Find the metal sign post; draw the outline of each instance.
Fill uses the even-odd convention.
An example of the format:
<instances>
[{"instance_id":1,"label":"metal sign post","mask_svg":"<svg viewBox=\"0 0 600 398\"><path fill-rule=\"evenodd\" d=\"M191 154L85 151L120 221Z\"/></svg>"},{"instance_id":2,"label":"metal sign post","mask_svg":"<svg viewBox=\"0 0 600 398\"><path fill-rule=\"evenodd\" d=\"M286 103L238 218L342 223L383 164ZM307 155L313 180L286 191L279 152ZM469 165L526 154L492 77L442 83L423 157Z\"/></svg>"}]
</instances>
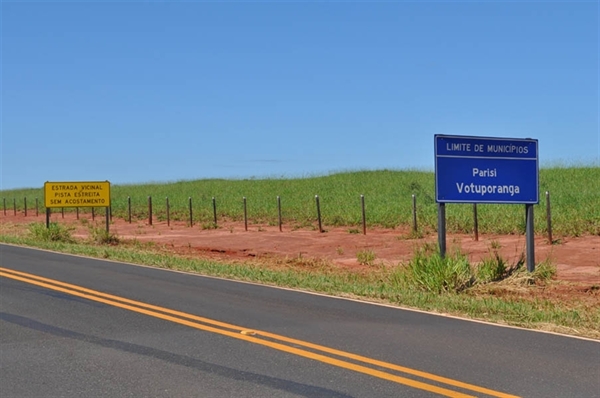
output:
<instances>
[{"instance_id":1,"label":"metal sign post","mask_svg":"<svg viewBox=\"0 0 600 398\"><path fill-rule=\"evenodd\" d=\"M523 204L527 205L526 217L527 233L527 252L528 270L534 271L534 244L533 205L539 202L538 140L532 139L435 135L435 183L436 201L439 205L438 210L438 229L440 253L445 255L445 203L470 203Z\"/></svg>"},{"instance_id":2,"label":"metal sign post","mask_svg":"<svg viewBox=\"0 0 600 398\"><path fill-rule=\"evenodd\" d=\"M445 207L445 203L438 203L438 240L440 252L441 257L444 258L446 253L446 226Z\"/></svg>"},{"instance_id":3,"label":"metal sign post","mask_svg":"<svg viewBox=\"0 0 600 398\"><path fill-rule=\"evenodd\" d=\"M535 261L534 238L534 209L533 204L526 204L526 252L527 270L532 273L535 269Z\"/></svg>"},{"instance_id":4,"label":"metal sign post","mask_svg":"<svg viewBox=\"0 0 600 398\"><path fill-rule=\"evenodd\" d=\"M106 207L105 224L107 234L109 233L110 215L110 208L108 207Z\"/></svg>"}]
</instances>

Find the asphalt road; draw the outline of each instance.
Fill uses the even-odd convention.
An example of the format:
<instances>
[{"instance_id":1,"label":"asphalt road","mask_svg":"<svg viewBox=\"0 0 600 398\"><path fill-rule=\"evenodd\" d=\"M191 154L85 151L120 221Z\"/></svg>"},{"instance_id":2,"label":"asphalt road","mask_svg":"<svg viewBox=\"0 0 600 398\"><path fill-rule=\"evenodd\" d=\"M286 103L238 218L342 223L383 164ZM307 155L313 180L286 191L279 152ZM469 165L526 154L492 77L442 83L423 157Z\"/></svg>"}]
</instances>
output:
<instances>
[{"instance_id":1,"label":"asphalt road","mask_svg":"<svg viewBox=\"0 0 600 398\"><path fill-rule=\"evenodd\" d=\"M600 342L497 326L423 313L281 289L9 246L0 245L0 396L5 397L129 397L428 397L449 396L600 397Z\"/></svg>"}]
</instances>

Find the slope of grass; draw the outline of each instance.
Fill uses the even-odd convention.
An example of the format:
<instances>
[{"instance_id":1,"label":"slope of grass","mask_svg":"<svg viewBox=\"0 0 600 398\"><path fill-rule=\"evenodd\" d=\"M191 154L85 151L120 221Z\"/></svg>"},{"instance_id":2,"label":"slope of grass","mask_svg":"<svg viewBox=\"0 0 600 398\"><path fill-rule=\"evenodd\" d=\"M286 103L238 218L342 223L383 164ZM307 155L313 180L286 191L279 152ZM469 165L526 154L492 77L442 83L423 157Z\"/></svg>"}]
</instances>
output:
<instances>
[{"instance_id":1,"label":"slope of grass","mask_svg":"<svg viewBox=\"0 0 600 398\"><path fill-rule=\"evenodd\" d=\"M283 223L302 227L315 222L317 215L314 195L319 195L324 226L355 226L361 223L360 195L365 195L367 225L391 228L412 223L412 194L416 195L419 227L422 231L431 232L437 229L437 208L434 195L434 174L430 172L381 170L349 172L297 179L262 179L230 180L212 179L158 184L112 185L112 208L114 217L126 218L128 214L127 197L131 198L133 219L146 219L148 215L148 196L152 196L154 216L161 221L166 218L165 198L169 196L172 220L189 220L188 198L192 198L194 223L205 223L213 220L212 197L216 198L218 219L242 220L243 216L243 197L247 198L248 219L252 222L278 223L277 196L281 196ZM546 211L544 193L549 190L551 197L554 235L576 236L583 234L600 235L600 167L557 167L540 170L540 204L535 207L535 228L538 233L546 232ZM478 205L480 233L522 233L524 229L524 211L522 205ZM43 213L43 189L0 190L0 198L6 199L7 212L13 212L13 200L19 213L23 211L23 198L27 197L30 214L34 212L35 198L39 198L39 211ZM449 232L470 232L473 227L472 204L447 204L447 227Z\"/></svg>"}]
</instances>

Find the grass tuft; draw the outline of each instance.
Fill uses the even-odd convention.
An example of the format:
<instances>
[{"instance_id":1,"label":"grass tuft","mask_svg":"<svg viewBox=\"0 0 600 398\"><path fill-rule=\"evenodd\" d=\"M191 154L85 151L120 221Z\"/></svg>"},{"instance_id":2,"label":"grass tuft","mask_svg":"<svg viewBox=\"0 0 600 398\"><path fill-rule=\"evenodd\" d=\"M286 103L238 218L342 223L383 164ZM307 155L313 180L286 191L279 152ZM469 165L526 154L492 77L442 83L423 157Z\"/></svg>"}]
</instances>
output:
<instances>
[{"instance_id":1,"label":"grass tuft","mask_svg":"<svg viewBox=\"0 0 600 398\"><path fill-rule=\"evenodd\" d=\"M401 280L410 288L415 288L435 293L453 292L454 293L459 292L471 286L474 282L474 278L472 274L470 265L467 257L458 251L449 256L442 257L438 250L432 250L428 247L421 247L416 250L414 256L408 263L405 268L401 269Z\"/></svg>"},{"instance_id":2,"label":"grass tuft","mask_svg":"<svg viewBox=\"0 0 600 398\"><path fill-rule=\"evenodd\" d=\"M39 223L31 223L28 227L29 233L32 238L44 241L51 242L74 243L76 242L72 235L74 228L60 224L52 221L47 228L46 225Z\"/></svg>"},{"instance_id":3,"label":"grass tuft","mask_svg":"<svg viewBox=\"0 0 600 398\"><path fill-rule=\"evenodd\" d=\"M362 250L357 253L357 259L359 263L359 264L364 265L372 266L373 265L376 258L376 253L372 250L368 249L366 250Z\"/></svg>"},{"instance_id":4,"label":"grass tuft","mask_svg":"<svg viewBox=\"0 0 600 398\"><path fill-rule=\"evenodd\" d=\"M89 240L93 243L103 245L118 245L120 242L120 238L115 234L110 232L102 228L96 227L89 225Z\"/></svg>"},{"instance_id":5,"label":"grass tuft","mask_svg":"<svg viewBox=\"0 0 600 398\"><path fill-rule=\"evenodd\" d=\"M490 255L481 262L480 264L475 267L475 276L477 283L483 283L496 282L505 279L510 276L515 272L521 269L525 262L525 257L523 252L517 262L511 266L508 266L507 261L499 255L499 251L501 247L497 241L492 241L490 247Z\"/></svg>"}]
</instances>

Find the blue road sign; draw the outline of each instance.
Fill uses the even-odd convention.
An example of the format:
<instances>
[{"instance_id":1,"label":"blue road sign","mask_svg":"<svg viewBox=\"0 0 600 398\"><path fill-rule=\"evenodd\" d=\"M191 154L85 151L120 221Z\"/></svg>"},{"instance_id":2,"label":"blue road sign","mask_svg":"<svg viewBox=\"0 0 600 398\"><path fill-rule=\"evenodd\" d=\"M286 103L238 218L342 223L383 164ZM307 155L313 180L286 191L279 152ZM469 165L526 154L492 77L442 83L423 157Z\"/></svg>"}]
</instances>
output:
<instances>
[{"instance_id":1,"label":"blue road sign","mask_svg":"<svg viewBox=\"0 0 600 398\"><path fill-rule=\"evenodd\" d=\"M437 203L493 203L516 204L537 204L539 200L538 153L538 141L533 139L498 138L485 137L435 135L435 179L436 199Z\"/></svg>"}]
</instances>

